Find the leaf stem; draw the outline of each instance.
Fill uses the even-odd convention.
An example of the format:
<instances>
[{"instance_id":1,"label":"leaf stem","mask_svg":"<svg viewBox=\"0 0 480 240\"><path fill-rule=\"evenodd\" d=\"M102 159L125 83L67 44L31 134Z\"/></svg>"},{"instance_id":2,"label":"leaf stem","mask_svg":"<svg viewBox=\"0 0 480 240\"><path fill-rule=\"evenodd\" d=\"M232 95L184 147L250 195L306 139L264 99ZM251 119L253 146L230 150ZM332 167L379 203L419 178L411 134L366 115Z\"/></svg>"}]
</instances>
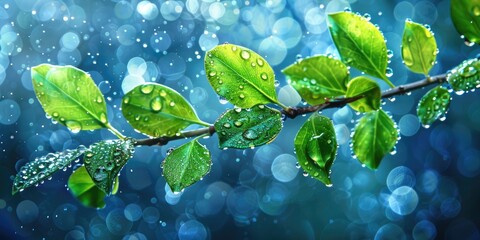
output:
<instances>
[{"instance_id":1,"label":"leaf stem","mask_svg":"<svg viewBox=\"0 0 480 240\"><path fill-rule=\"evenodd\" d=\"M283 108L281 111L286 117L292 119L298 116L315 112L325 109L334 108L339 108L343 107L349 103L364 98L365 94L352 97L345 97L329 99L324 103L318 105L301 107L288 107L280 103L276 103ZM207 127L183 132L174 136L165 136L156 138L140 139L136 140L135 146L143 146L166 145L168 142L180 139L190 138L205 135L211 136L216 132L214 126L205 123ZM398 95L402 95L407 93L430 85L441 84L447 81L446 78L446 74L439 74L441 75L431 76L415 82L395 87L387 78L386 82L392 87L382 93L381 98L387 98ZM119 135L115 134L115 135L124 137L110 125L109 130L115 133L116 131Z\"/></svg>"},{"instance_id":2,"label":"leaf stem","mask_svg":"<svg viewBox=\"0 0 480 240\"><path fill-rule=\"evenodd\" d=\"M383 78L383 79L390 87L391 88L395 88L395 85L386 77Z\"/></svg>"},{"instance_id":3,"label":"leaf stem","mask_svg":"<svg viewBox=\"0 0 480 240\"><path fill-rule=\"evenodd\" d=\"M122 134L116 129L108 123L106 125L107 129L120 139L124 140L127 138Z\"/></svg>"}]
</instances>

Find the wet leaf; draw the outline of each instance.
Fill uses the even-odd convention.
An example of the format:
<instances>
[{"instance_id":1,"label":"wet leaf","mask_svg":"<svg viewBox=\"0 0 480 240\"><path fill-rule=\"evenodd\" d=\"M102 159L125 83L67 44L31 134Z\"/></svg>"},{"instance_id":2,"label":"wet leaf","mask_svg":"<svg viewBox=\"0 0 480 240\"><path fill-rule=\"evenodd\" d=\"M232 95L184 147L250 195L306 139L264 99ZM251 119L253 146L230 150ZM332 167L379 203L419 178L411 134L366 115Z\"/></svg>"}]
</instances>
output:
<instances>
[{"instance_id":1,"label":"wet leaf","mask_svg":"<svg viewBox=\"0 0 480 240\"><path fill-rule=\"evenodd\" d=\"M134 151L133 141L129 139L127 140L111 140L103 141L93 144L85 153L83 161L89 174L98 188L107 194L111 194L114 187L114 181L120 171L126 163L131 157Z\"/></svg>"},{"instance_id":2,"label":"wet leaf","mask_svg":"<svg viewBox=\"0 0 480 240\"><path fill-rule=\"evenodd\" d=\"M352 136L353 152L361 163L364 164L371 169L376 169L385 155L393 150L397 141L398 133L393 120L381 109L376 111L368 112L360 119L355 128L353 138Z\"/></svg>"},{"instance_id":3,"label":"wet leaf","mask_svg":"<svg viewBox=\"0 0 480 240\"><path fill-rule=\"evenodd\" d=\"M431 125L435 121L443 116L443 118L448 110L451 98L450 94L447 89L441 86L437 86L426 93L421 99L418 104L417 109L417 114L420 121L424 126Z\"/></svg>"},{"instance_id":4,"label":"wet leaf","mask_svg":"<svg viewBox=\"0 0 480 240\"><path fill-rule=\"evenodd\" d=\"M330 33L343 61L348 65L355 67L361 71L378 78L382 79L392 87L395 87L388 79L386 75L388 61L386 44L383 35L378 28L371 23L366 18L350 12L339 12L328 15L328 20Z\"/></svg>"},{"instance_id":5,"label":"wet leaf","mask_svg":"<svg viewBox=\"0 0 480 240\"><path fill-rule=\"evenodd\" d=\"M480 87L480 61L477 59L470 59L464 61L458 66L451 70L447 75L447 80L451 86L454 91L459 95L460 95L466 92Z\"/></svg>"},{"instance_id":6,"label":"wet leaf","mask_svg":"<svg viewBox=\"0 0 480 240\"><path fill-rule=\"evenodd\" d=\"M166 86L154 83L147 83L136 87L125 95L122 101L122 113L130 124L137 130L147 135L155 137L164 136L173 136L192 124L197 124L206 126L210 125L201 121L196 114L193 108L184 97L174 90Z\"/></svg>"},{"instance_id":7,"label":"wet leaf","mask_svg":"<svg viewBox=\"0 0 480 240\"><path fill-rule=\"evenodd\" d=\"M226 112L218 118L214 125L216 131L219 138L219 148L233 148L244 149L262 145L273 141L282 128L282 124L281 113L277 110L262 105L258 105L248 109L235 108Z\"/></svg>"},{"instance_id":8,"label":"wet leaf","mask_svg":"<svg viewBox=\"0 0 480 240\"><path fill-rule=\"evenodd\" d=\"M106 105L104 97L92 79L87 73L72 66L56 66L47 64L43 64L32 68L31 74L35 93L46 113L56 121L66 126L73 132L77 132L81 130L92 130L102 128L109 127L106 109Z\"/></svg>"},{"instance_id":9,"label":"wet leaf","mask_svg":"<svg viewBox=\"0 0 480 240\"><path fill-rule=\"evenodd\" d=\"M455 27L460 34L464 36L465 41L480 44L480 0L451 0L451 17Z\"/></svg>"},{"instance_id":10,"label":"wet leaf","mask_svg":"<svg viewBox=\"0 0 480 240\"><path fill-rule=\"evenodd\" d=\"M297 91L305 101L311 105L317 105L325 102L325 98L332 98L344 95L346 90L346 85L349 78L349 72L345 64L338 60L330 56L314 56L316 57L307 58L297 62L284 69L283 72L287 77L290 83Z\"/></svg>"},{"instance_id":11,"label":"wet leaf","mask_svg":"<svg viewBox=\"0 0 480 240\"><path fill-rule=\"evenodd\" d=\"M326 117L322 116L317 113L313 113L303 125L298 132L295 138L294 145L298 161L303 170L313 177L321 181L327 185L331 185L330 176L330 169L334 161L337 151L337 142L334 127L331 120Z\"/></svg>"},{"instance_id":12,"label":"wet leaf","mask_svg":"<svg viewBox=\"0 0 480 240\"><path fill-rule=\"evenodd\" d=\"M364 97L348 104L350 107L359 112L366 112L379 109L380 108L381 92L380 88L376 82L368 78L369 77L359 76L349 81L347 90L346 97L353 97L361 95L364 95Z\"/></svg>"},{"instance_id":13,"label":"wet leaf","mask_svg":"<svg viewBox=\"0 0 480 240\"><path fill-rule=\"evenodd\" d=\"M170 152L162 164L164 177L173 192L178 192L198 181L210 171L211 164L211 159L210 154L207 148L199 143L196 138L188 143L184 144Z\"/></svg>"},{"instance_id":14,"label":"wet leaf","mask_svg":"<svg viewBox=\"0 0 480 240\"><path fill-rule=\"evenodd\" d=\"M73 172L69 178L68 182L68 186L73 196L86 207L98 208L102 208L106 206L104 199L106 196L106 194L96 186L94 182L91 178L84 165ZM118 176L116 182L118 184Z\"/></svg>"},{"instance_id":15,"label":"wet leaf","mask_svg":"<svg viewBox=\"0 0 480 240\"><path fill-rule=\"evenodd\" d=\"M58 170L66 168L72 161L77 160L84 152L86 148L82 145L76 149L72 150L67 150L63 152L54 153L50 153L45 156L39 157L32 161L21 167L15 178L13 183L12 194L22 191L26 188L40 183L49 177Z\"/></svg>"},{"instance_id":16,"label":"wet leaf","mask_svg":"<svg viewBox=\"0 0 480 240\"><path fill-rule=\"evenodd\" d=\"M436 42L433 33L423 25L407 20L405 23L405 28L403 33L402 44L402 56L404 64L412 71L418 73L422 73L426 76L428 76L428 73L435 63L438 51Z\"/></svg>"},{"instance_id":17,"label":"wet leaf","mask_svg":"<svg viewBox=\"0 0 480 240\"><path fill-rule=\"evenodd\" d=\"M205 62L205 68L207 77L211 85L217 94L223 97L236 106L244 108L249 108L259 104L275 103L280 105L277 99L274 84L275 78L273 70L266 60L252 50L235 45L229 44L221 44L206 53Z\"/></svg>"}]
</instances>

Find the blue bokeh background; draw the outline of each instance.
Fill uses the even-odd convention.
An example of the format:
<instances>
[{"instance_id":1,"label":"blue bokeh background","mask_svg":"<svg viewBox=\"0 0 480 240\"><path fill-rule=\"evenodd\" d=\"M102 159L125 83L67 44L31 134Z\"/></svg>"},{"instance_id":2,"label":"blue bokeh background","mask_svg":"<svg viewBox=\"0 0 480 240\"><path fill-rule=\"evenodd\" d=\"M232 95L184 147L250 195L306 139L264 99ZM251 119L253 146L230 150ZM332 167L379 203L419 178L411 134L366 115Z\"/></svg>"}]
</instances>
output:
<instances>
[{"instance_id":1,"label":"blue bokeh background","mask_svg":"<svg viewBox=\"0 0 480 240\"><path fill-rule=\"evenodd\" d=\"M332 170L333 187L328 188L319 182L303 175L297 167L292 139L306 117L286 121L279 137L271 144L253 149L220 151L215 136L201 141L212 151L213 169L204 179L179 194L173 194L165 183L160 166L168 149L180 145L182 140L160 147L140 147L122 171L119 194L106 198L107 207L99 210L85 208L73 198L66 187L67 178L75 166L55 174L51 180L11 197L12 178L23 164L48 153L91 144L98 140L115 138L106 130L72 133L65 127L47 119L32 89L30 67L43 63L76 66L89 72L106 97L110 122L126 135L141 138L125 121L119 108L122 95L140 83L154 81L174 88L192 103L203 121L212 122L231 105L218 99L206 80L203 65L204 52L223 42L246 46L266 57L275 70L280 102L291 105L301 104L301 99L287 84L281 70L299 58L322 54L338 55L327 30L326 13L350 9L369 16L381 29L393 54L389 67L393 69L392 82L398 85L421 79L421 75L410 73L402 64L400 50L401 38L406 17L432 27L439 49L438 62L430 74L444 73L465 59L475 57L480 51L479 46L467 47L454 28L449 15L450 1L298 0L228 1L205 0L169 1L113 1L1 0L0 5L0 183L0 239L299 239L480 239L479 225L480 179L480 98L477 92L454 96L446 121L434 123L429 129L421 127L415 114L417 101L427 89L386 102L382 107L397 121L402 138L397 145L395 154L387 156L376 172L365 168L350 155L349 136L358 116L347 107L322 112L333 119L339 144L338 156ZM360 75L358 71L351 69L352 75Z\"/></svg>"}]
</instances>

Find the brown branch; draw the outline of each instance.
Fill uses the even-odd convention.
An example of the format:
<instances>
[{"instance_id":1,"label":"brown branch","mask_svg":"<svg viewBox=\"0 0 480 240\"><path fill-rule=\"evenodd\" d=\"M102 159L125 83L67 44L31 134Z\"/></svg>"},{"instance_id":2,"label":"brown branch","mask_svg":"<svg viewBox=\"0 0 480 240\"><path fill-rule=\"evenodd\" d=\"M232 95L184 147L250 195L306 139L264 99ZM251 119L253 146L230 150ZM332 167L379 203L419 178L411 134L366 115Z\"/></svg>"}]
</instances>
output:
<instances>
[{"instance_id":1,"label":"brown branch","mask_svg":"<svg viewBox=\"0 0 480 240\"><path fill-rule=\"evenodd\" d=\"M358 96L346 98L346 97L331 99L326 99L326 102L318 105L302 107L290 107L281 111L285 116L292 119L298 116L330 108L339 108L343 107L349 103L364 98L363 94ZM180 139L195 137L203 135L207 135L211 136L215 133L215 129L213 125L211 126L194 130L186 131L174 136L143 139L136 140L135 145L140 146L166 145L168 142ZM441 74L410 83L392 88L383 92L381 98L389 98L398 95L402 95L407 93L430 85L439 84L446 82L446 74Z\"/></svg>"}]
</instances>

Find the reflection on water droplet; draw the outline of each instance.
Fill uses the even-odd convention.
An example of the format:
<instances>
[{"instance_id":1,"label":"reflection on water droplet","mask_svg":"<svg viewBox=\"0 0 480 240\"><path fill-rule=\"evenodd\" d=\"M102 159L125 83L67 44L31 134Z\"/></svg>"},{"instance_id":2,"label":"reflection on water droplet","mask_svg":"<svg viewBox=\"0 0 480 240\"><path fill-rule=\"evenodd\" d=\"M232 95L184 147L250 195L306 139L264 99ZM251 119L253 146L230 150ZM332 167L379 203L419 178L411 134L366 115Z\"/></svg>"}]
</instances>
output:
<instances>
[{"instance_id":1,"label":"reflection on water droplet","mask_svg":"<svg viewBox=\"0 0 480 240\"><path fill-rule=\"evenodd\" d=\"M262 59L258 58L257 60L257 64L261 67L264 65L264 61Z\"/></svg>"},{"instance_id":2,"label":"reflection on water droplet","mask_svg":"<svg viewBox=\"0 0 480 240\"><path fill-rule=\"evenodd\" d=\"M82 128L80 123L74 120L68 120L70 121L66 121L65 125L69 128L72 133L78 133Z\"/></svg>"},{"instance_id":3,"label":"reflection on water droplet","mask_svg":"<svg viewBox=\"0 0 480 240\"><path fill-rule=\"evenodd\" d=\"M215 71L211 71L209 74L209 76L213 77L214 75L215 77L216 73Z\"/></svg>"},{"instance_id":4,"label":"reflection on water droplet","mask_svg":"<svg viewBox=\"0 0 480 240\"><path fill-rule=\"evenodd\" d=\"M231 126L231 124L229 123L225 123L223 126L226 128L230 128Z\"/></svg>"},{"instance_id":5,"label":"reflection on water droplet","mask_svg":"<svg viewBox=\"0 0 480 240\"><path fill-rule=\"evenodd\" d=\"M151 109L156 112L160 111L162 108L162 101L161 97L158 96L156 97L155 98L151 100L150 105Z\"/></svg>"},{"instance_id":6,"label":"reflection on water droplet","mask_svg":"<svg viewBox=\"0 0 480 240\"><path fill-rule=\"evenodd\" d=\"M241 53L241 57L246 60L250 58L250 53L248 51L244 50L242 50Z\"/></svg>"},{"instance_id":7,"label":"reflection on water droplet","mask_svg":"<svg viewBox=\"0 0 480 240\"><path fill-rule=\"evenodd\" d=\"M245 139L250 140L254 140L258 138L258 134L253 130L251 129L247 129L249 130L244 131L242 135Z\"/></svg>"},{"instance_id":8,"label":"reflection on water droplet","mask_svg":"<svg viewBox=\"0 0 480 240\"><path fill-rule=\"evenodd\" d=\"M100 121L105 124L106 122L107 124L107 118L106 114L102 112L101 114L100 112Z\"/></svg>"},{"instance_id":9,"label":"reflection on water droplet","mask_svg":"<svg viewBox=\"0 0 480 240\"><path fill-rule=\"evenodd\" d=\"M130 97L126 97L123 99L123 103L125 104L128 104L130 101Z\"/></svg>"},{"instance_id":10,"label":"reflection on water droplet","mask_svg":"<svg viewBox=\"0 0 480 240\"><path fill-rule=\"evenodd\" d=\"M268 78L268 77L266 73L261 73L260 77L262 78L260 79L267 80Z\"/></svg>"},{"instance_id":11,"label":"reflection on water droplet","mask_svg":"<svg viewBox=\"0 0 480 240\"><path fill-rule=\"evenodd\" d=\"M150 84L145 84L147 85L143 85L140 89L143 94L149 94L153 91L154 87L154 85Z\"/></svg>"}]
</instances>

